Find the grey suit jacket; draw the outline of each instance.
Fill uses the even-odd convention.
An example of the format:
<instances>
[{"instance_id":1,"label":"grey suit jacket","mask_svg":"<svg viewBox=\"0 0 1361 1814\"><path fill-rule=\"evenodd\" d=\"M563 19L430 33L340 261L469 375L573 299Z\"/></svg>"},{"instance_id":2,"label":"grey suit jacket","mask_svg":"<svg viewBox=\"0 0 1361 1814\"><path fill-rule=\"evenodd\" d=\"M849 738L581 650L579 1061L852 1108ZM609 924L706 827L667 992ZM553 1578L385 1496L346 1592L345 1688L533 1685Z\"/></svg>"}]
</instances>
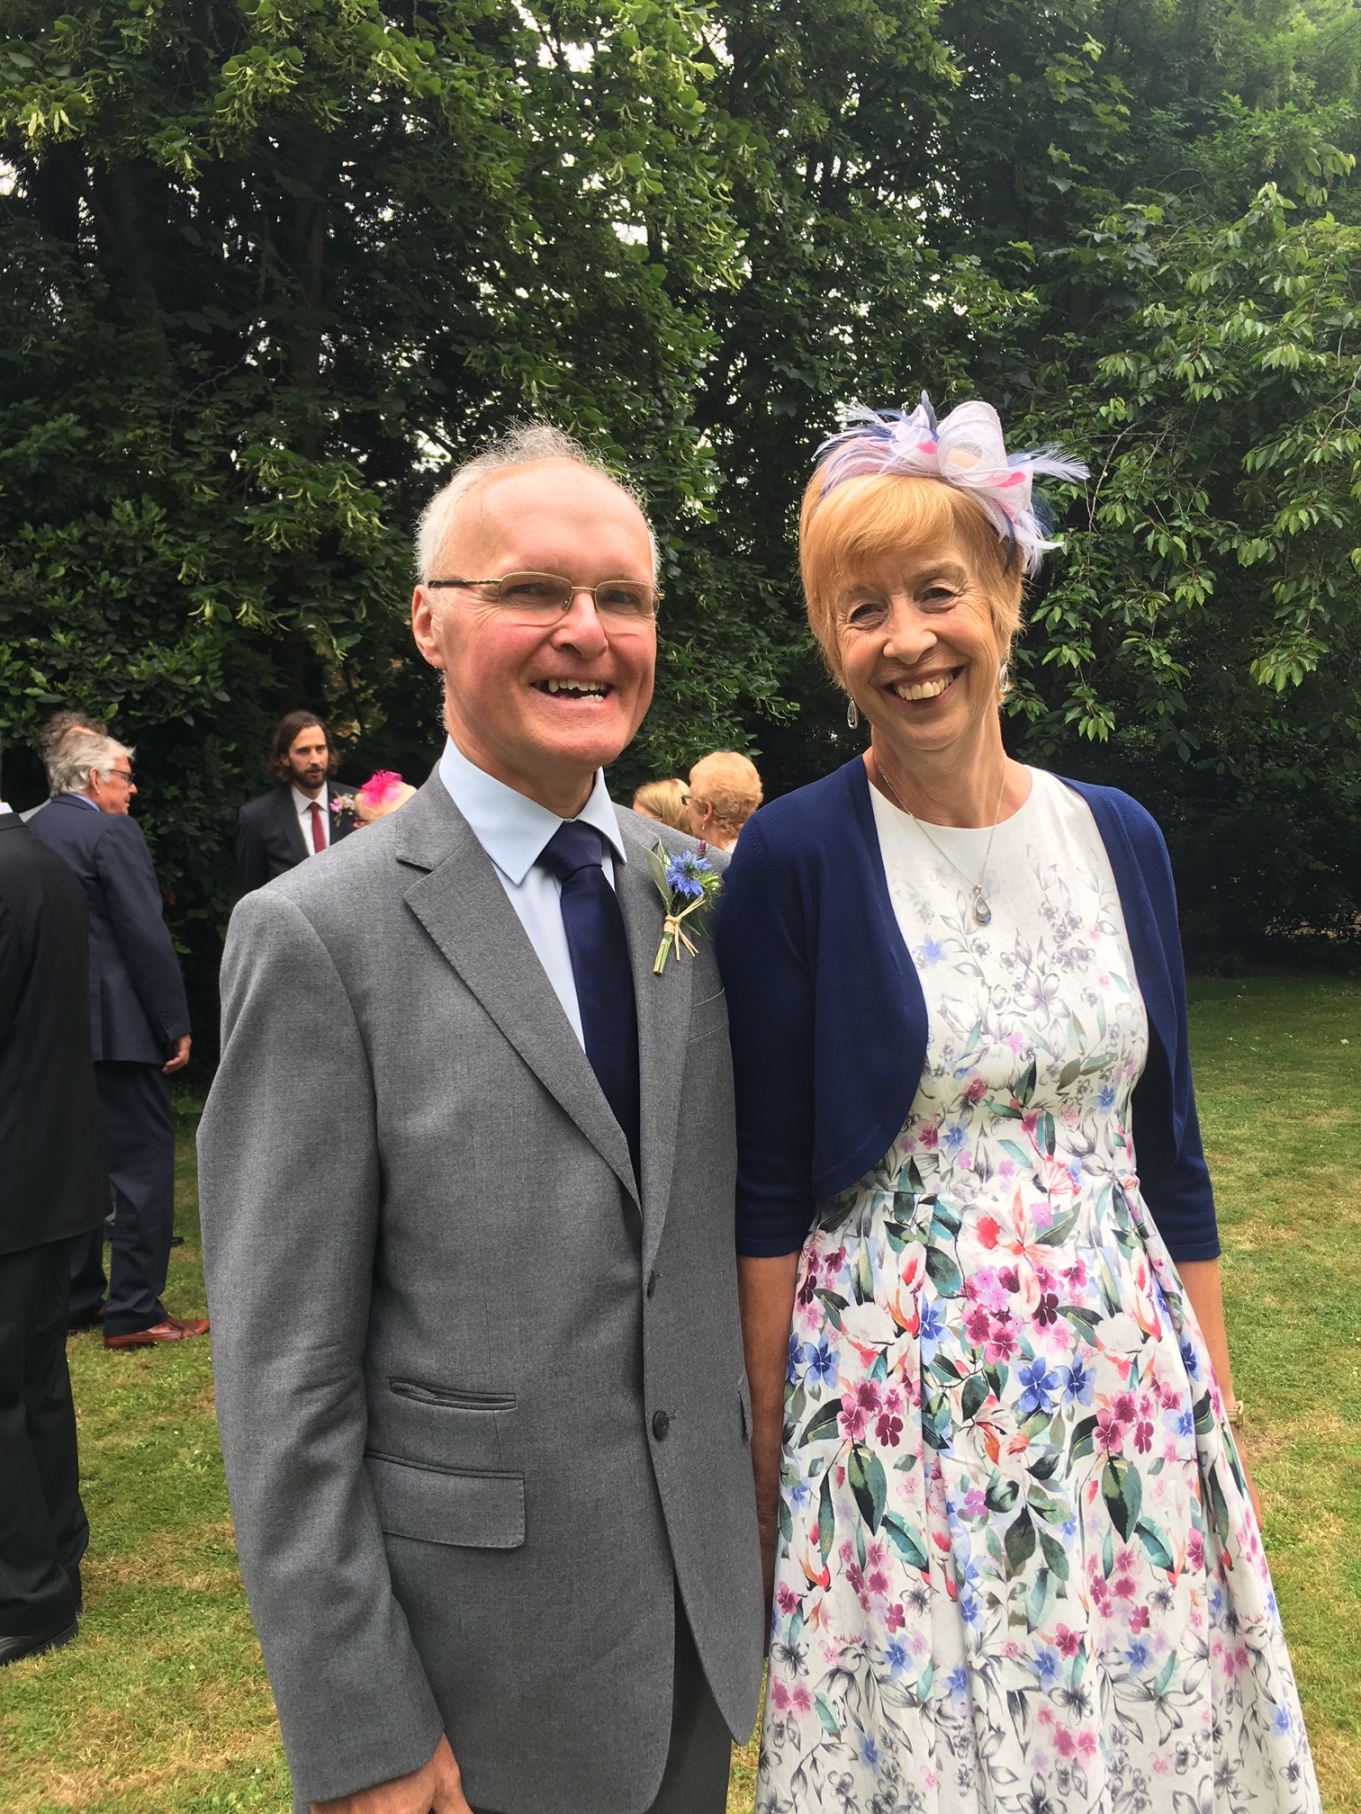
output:
<instances>
[{"instance_id":1,"label":"grey suit jacket","mask_svg":"<svg viewBox=\"0 0 1361 1814\"><path fill-rule=\"evenodd\" d=\"M734 1142L725 1004L710 942L653 977L663 907L642 858L658 827L621 812L630 859L615 875L634 963L642 1100L640 1194L623 1135L488 858L435 775L407 807L243 900L234 913L223 968L223 1055L200 1133L200 1181L219 1415L242 1568L300 1801L331 1797L417 1768L447 1731L472 1805L502 1814L637 1814L657 1793L669 1741L676 1582L712 1689L734 1735L749 1734L757 1702L763 1622L733 1248ZM306 1110L326 1104L325 1138L312 1134Z\"/></svg>"}]
</instances>

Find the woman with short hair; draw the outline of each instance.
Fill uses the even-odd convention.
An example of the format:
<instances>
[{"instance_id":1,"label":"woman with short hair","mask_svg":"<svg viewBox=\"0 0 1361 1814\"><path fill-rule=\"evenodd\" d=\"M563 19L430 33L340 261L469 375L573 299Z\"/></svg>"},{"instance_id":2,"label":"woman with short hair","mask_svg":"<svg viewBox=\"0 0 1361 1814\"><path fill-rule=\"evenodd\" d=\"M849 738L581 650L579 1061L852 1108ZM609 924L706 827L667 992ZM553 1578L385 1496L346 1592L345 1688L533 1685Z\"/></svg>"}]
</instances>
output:
<instances>
[{"instance_id":1,"label":"woman with short hair","mask_svg":"<svg viewBox=\"0 0 1361 1814\"><path fill-rule=\"evenodd\" d=\"M1006 755L998 710L1025 577L1048 547L1030 497L1035 474L1084 475L1049 453L1007 456L995 411L971 402L938 423L926 402L911 414L858 411L822 449L802 503L800 557L811 626L869 748L834 774L768 806L744 834L727 874L717 933L729 1007L739 1122L739 1252L760 1514L775 1586L757 1814L893 1814L909 1808L1047 1814L1253 1808L1254 1814L1316 1814L1320 1802L1250 1490L1236 1447L1213 1202L1195 1115L1174 890L1162 834L1142 806L1116 790L1064 781Z\"/></svg>"},{"instance_id":2,"label":"woman with short hair","mask_svg":"<svg viewBox=\"0 0 1361 1814\"><path fill-rule=\"evenodd\" d=\"M762 802L763 790L759 774L752 760L738 752L725 750L713 752L699 759L691 769L686 797L688 828L695 837L715 848L726 851L734 848L742 828Z\"/></svg>"}]
</instances>

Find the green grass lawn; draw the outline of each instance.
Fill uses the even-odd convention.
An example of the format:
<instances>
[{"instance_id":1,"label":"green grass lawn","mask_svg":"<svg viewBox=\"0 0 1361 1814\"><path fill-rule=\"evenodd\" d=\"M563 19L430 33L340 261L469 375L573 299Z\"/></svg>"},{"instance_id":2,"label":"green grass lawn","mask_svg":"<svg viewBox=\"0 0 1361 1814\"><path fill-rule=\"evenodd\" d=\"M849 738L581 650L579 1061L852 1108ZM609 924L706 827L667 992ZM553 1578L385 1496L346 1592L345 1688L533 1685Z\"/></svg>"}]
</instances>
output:
<instances>
[{"instance_id":1,"label":"green grass lawn","mask_svg":"<svg viewBox=\"0 0 1361 1814\"><path fill-rule=\"evenodd\" d=\"M1237 1391L1251 1409L1245 1451L1265 1503L1266 1539L1329 1814L1361 1814L1361 1207L1354 1177L1361 1140L1361 982L1275 979L1204 983L1193 990L1192 1025L1204 1135L1218 1189ZM286 1807L288 1790L270 1701L236 1571L212 1410L209 1342L114 1355L86 1334L69 1343L92 1541L85 1569L86 1610L78 1643L0 1674L0 1807L10 1814L79 1809L149 1814ZM178 1226L188 1239L173 1257L167 1303L179 1315L202 1312L192 1147L186 1120L178 1173ZM755 1750L736 1757L728 1814L750 1814Z\"/></svg>"}]
</instances>

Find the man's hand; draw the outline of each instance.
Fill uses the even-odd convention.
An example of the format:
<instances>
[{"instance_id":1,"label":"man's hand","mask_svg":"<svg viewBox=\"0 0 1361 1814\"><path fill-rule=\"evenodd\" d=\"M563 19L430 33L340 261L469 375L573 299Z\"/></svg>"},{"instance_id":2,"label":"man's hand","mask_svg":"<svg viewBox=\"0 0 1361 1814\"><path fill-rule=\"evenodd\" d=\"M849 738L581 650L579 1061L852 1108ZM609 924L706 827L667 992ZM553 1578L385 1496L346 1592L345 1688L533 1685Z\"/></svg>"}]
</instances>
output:
<instances>
[{"instance_id":1,"label":"man's hand","mask_svg":"<svg viewBox=\"0 0 1361 1814\"><path fill-rule=\"evenodd\" d=\"M442 1735L429 1762L419 1770L349 1795L310 1804L311 1814L473 1814L461 1790L461 1775L447 1738Z\"/></svg>"},{"instance_id":2,"label":"man's hand","mask_svg":"<svg viewBox=\"0 0 1361 1814\"><path fill-rule=\"evenodd\" d=\"M191 1045L191 1036L187 1034L180 1037L175 1043L171 1056L162 1067L163 1074L169 1075L180 1070L188 1063Z\"/></svg>"}]
</instances>

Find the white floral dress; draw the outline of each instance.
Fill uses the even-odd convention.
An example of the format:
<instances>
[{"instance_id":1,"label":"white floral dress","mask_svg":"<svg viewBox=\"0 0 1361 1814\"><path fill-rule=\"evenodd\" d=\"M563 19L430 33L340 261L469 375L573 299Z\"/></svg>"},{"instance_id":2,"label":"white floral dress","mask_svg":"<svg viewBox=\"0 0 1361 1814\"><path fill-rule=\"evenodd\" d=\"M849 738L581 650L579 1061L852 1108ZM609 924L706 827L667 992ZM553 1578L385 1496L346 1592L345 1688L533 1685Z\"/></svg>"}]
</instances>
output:
<instances>
[{"instance_id":1,"label":"white floral dress","mask_svg":"<svg viewBox=\"0 0 1361 1814\"><path fill-rule=\"evenodd\" d=\"M1110 865L1086 803L1054 778L1034 770L1029 799L996 833L986 879L992 923L978 927L967 903L989 833L930 828L945 862L912 821L872 796L893 906L926 995L930 1042L915 1102L894 1147L856 1186L823 1203L800 1260L787 1389L780 1539L756 1814L881 1814L1002 1809L1010 1814L1315 1814L1319 1798L1268 1570L1201 1335L1139 1189L1129 1106L1147 1051L1147 1025Z\"/></svg>"}]
</instances>

